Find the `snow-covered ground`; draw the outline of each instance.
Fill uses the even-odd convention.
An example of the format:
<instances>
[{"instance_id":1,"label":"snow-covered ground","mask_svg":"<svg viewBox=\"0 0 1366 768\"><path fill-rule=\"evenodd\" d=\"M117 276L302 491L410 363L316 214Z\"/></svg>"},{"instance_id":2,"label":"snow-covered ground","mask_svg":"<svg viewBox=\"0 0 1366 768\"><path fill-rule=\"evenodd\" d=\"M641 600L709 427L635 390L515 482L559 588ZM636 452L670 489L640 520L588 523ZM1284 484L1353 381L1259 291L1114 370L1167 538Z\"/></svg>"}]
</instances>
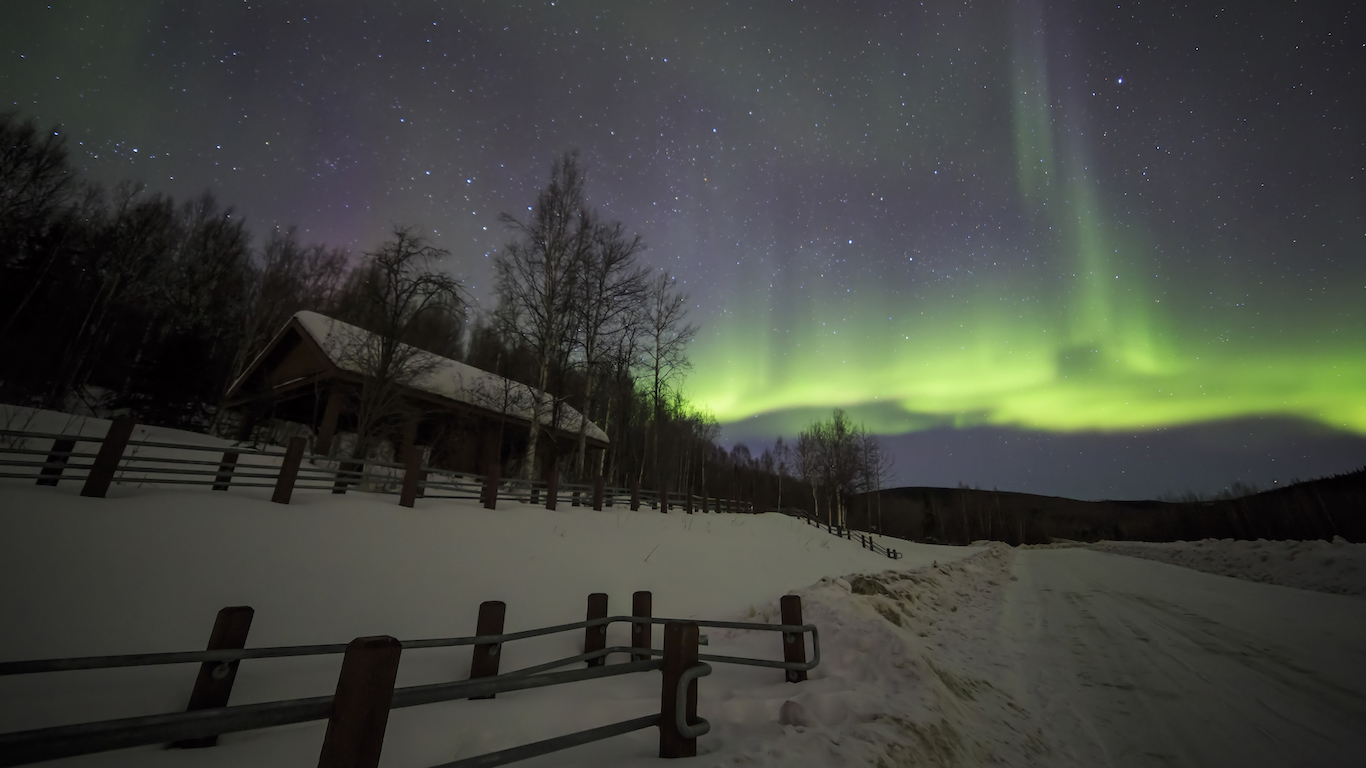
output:
<instances>
[{"instance_id":1,"label":"snow-covered ground","mask_svg":"<svg viewBox=\"0 0 1366 768\"><path fill-rule=\"evenodd\" d=\"M51 488L0 480L0 660L201 648L218 607L248 603L257 610L248 645L342 642L361 635L391 634L402 639L472 634L479 601L505 600L508 631L582 619L588 593L608 592L611 613L628 613L633 590L652 590L656 616L776 621L779 596L801 594L806 620L820 626L823 660L805 684L787 684L777 670L722 665L700 682L699 713L713 724L692 764L761 766L1032 765L1343 765L1366 751L1366 600L1216 576L1159 562L1076 548L940 547L892 542L906 557L896 563L788 517L586 510L563 505L557 513L505 501L493 512L468 502L426 499L406 510L391 496L298 491L290 506L271 504L266 488L220 492L115 485L107 499L82 499L75 485ZM659 675L645 674L393 711L382 763L397 768L428 766L659 711ZM0 731L180 710L186 702L196 669L193 665L0 677ZM316 763L324 722L223 736L218 748L186 751L145 748L58 761L69 766L290 766ZM332 693L340 657L244 661L237 676L233 704ZM525 762L526 766L656 766L657 735L651 729ZM468 648L405 651L398 685L457 680L468 674ZM505 671L580 652L581 632L508 644L502 654ZM779 659L778 634L706 630L709 652ZM627 628L613 626L608 643L627 644Z\"/></svg>"},{"instance_id":2,"label":"snow-covered ground","mask_svg":"<svg viewBox=\"0 0 1366 768\"><path fill-rule=\"evenodd\" d=\"M1011 585L1005 594L998 635L1005 647L1010 673L1002 681L1026 710L1048 723L1049 764L1089 766L1360 766L1366 745L1366 600L1227 578L1151 561L1076 548L1017 552Z\"/></svg>"},{"instance_id":3,"label":"snow-covered ground","mask_svg":"<svg viewBox=\"0 0 1366 768\"><path fill-rule=\"evenodd\" d=\"M1349 542L1337 536L1334 541L1267 541L1207 540L1165 543L1104 541L1090 546L1095 550L1166 562L1209 573L1309 590L1366 597L1366 544Z\"/></svg>"},{"instance_id":4,"label":"snow-covered ground","mask_svg":"<svg viewBox=\"0 0 1366 768\"><path fill-rule=\"evenodd\" d=\"M841 648L851 641L862 642L887 623L874 612L860 619L839 587L818 582L841 574L880 571L892 561L782 515L710 515L561 507L557 513L505 501L493 512L468 502L421 499L415 509L400 508L393 496L299 492L288 507L268 502L268 489L221 492L114 486L108 499L83 499L75 485L52 488L0 481L0 569L0 660L201 649L217 609L227 605L251 604L256 610L249 646L342 642L361 635L388 634L404 639L472 634L480 601L505 600L509 631L582 619L589 592L608 592L612 613L628 613L633 590L652 590L656 615L777 622L777 599L792 590L809 590L806 617L822 626L826 660L806 685L787 684L779 671L721 665L703 682L701 711L715 726L701 744L705 753L724 760L785 737L777 712L788 698L808 696L812 712L829 719L844 699L860 699L879 665ZM477 700L394 711L386 741L385 766L426 766L659 711L657 672ZM0 721L3 731L179 710L187 700L196 668L181 666L0 677ZM324 723L225 736L216 749L185 751L145 749L70 759L70 765L292 765L316 759ZM238 673L233 704L331 693L340 657L245 662ZM540 765L654 763L655 735L644 731L541 760ZM399 685L462 679L468 671L469 649L410 651L401 665ZM580 652L581 632L510 643L501 663L508 670ZM781 659L779 634L710 632L710 652ZM913 568L970 556L973 548L911 547L899 565ZM612 626L609 643L629 644L625 625Z\"/></svg>"}]
</instances>

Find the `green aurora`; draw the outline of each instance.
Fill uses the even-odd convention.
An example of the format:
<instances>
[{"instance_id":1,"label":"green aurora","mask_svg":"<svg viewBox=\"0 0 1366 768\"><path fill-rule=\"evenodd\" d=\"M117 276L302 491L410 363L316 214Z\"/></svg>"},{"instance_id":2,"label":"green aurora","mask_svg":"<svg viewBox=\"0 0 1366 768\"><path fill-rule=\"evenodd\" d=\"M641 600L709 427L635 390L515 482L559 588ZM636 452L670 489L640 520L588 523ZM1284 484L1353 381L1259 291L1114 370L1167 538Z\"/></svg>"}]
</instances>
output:
<instances>
[{"instance_id":1,"label":"green aurora","mask_svg":"<svg viewBox=\"0 0 1366 768\"><path fill-rule=\"evenodd\" d=\"M792 435L821 410L844 407L883 435L940 426L990 425L1059 432L1143 430L1250 416L1294 417L1356 434L1366 434L1366 310L1359 270L1349 282L1306 288L1292 280L1279 289L1272 274L1183 268L1173 282L1168 263L1154 257L1156 240L1170 239L1162 227L1108 209L1094 174L1080 118L1068 117L1048 91L1042 31L1027 37L1016 32L1010 48L1015 205L1031 217L1042 269L974 276L951 287L909 296L903 287L916 281L915 265L907 258L904 273L856 277L842 282L810 280L797 293L770 292L766 302L735 289L695 350L690 393L724 424L762 416L766 425ZM1313 259L1321 244L1285 239L1289 261ZM943 261L968 260L965 246L946 245ZM1210 261L1220 261L1228 244L1209 237ZM1360 230L1348 251L1366 258ZM1231 296L1258 296L1256 310Z\"/></svg>"}]
</instances>

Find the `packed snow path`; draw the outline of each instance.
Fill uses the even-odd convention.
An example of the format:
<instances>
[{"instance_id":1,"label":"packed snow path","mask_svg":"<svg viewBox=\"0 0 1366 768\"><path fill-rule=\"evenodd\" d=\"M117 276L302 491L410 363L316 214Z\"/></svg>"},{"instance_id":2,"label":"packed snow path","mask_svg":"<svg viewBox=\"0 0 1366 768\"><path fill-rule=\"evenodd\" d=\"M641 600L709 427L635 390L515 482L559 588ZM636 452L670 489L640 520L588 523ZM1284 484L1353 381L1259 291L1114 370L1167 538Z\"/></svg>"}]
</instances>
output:
<instances>
[{"instance_id":1,"label":"packed snow path","mask_svg":"<svg viewBox=\"0 0 1366 768\"><path fill-rule=\"evenodd\" d=\"M1079 549L1016 551L1002 614L1000 636L1017 662L1015 697L1046 725L1057 762L1096 766L1147 766L1358 765L1366 751L1366 600L1237 580L1155 562Z\"/></svg>"}]
</instances>

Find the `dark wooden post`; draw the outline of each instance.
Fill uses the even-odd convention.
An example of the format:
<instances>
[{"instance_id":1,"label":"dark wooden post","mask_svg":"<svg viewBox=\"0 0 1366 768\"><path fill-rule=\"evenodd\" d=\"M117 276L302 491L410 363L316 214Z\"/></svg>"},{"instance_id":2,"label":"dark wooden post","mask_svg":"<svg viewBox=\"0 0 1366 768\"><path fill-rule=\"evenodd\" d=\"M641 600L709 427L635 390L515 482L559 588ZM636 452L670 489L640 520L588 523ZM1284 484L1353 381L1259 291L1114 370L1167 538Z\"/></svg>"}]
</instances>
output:
<instances>
[{"instance_id":1,"label":"dark wooden post","mask_svg":"<svg viewBox=\"0 0 1366 768\"><path fill-rule=\"evenodd\" d=\"M343 404L343 398L341 393L335 386L329 392L321 424L315 439L315 453L326 456L331 456L336 426Z\"/></svg>"},{"instance_id":2,"label":"dark wooden post","mask_svg":"<svg viewBox=\"0 0 1366 768\"><path fill-rule=\"evenodd\" d=\"M350 486L359 482L359 477L364 471L364 462L360 461L345 460L340 462L336 475L332 494L345 494Z\"/></svg>"},{"instance_id":3,"label":"dark wooden post","mask_svg":"<svg viewBox=\"0 0 1366 768\"><path fill-rule=\"evenodd\" d=\"M317 768L378 768L401 652L401 643L392 636L357 637L347 647Z\"/></svg>"},{"instance_id":4,"label":"dark wooden post","mask_svg":"<svg viewBox=\"0 0 1366 768\"><path fill-rule=\"evenodd\" d=\"M201 664L186 711L227 707L238 667L240 661L216 662L209 661ZM230 606L220 610L217 615L206 650L236 650L244 648L254 613L250 606ZM172 748L198 748L211 747L217 745L218 735L181 740L171 743Z\"/></svg>"},{"instance_id":5,"label":"dark wooden post","mask_svg":"<svg viewBox=\"0 0 1366 768\"><path fill-rule=\"evenodd\" d=\"M806 663L806 654L804 633L798 632L783 632L783 639L784 662L792 663ZM793 595L787 595L780 598L781 620L784 625L803 625L800 596ZM807 680L807 671L795 670L786 670L786 682L796 683Z\"/></svg>"},{"instance_id":6,"label":"dark wooden post","mask_svg":"<svg viewBox=\"0 0 1366 768\"><path fill-rule=\"evenodd\" d=\"M659 758L696 757L696 738L685 738L677 729L677 711L678 685L683 672L698 664L699 627L696 623L671 621L665 624L663 680L661 691L660 737ZM697 723L697 679L688 683L685 705L684 721L691 725Z\"/></svg>"},{"instance_id":7,"label":"dark wooden post","mask_svg":"<svg viewBox=\"0 0 1366 768\"><path fill-rule=\"evenodd\" d=\"M42 486L57 486L76 444L76 439L55 439L44 465L41 469L36 484Z\"/></svg>"},{"instance_id":8,"label":"dark wooden post","mask_svg":"<svg viewBox=\"0 0 1366 768\"><path fill-rule=\"evenodd\" d=\"M499 667L501 643L483 643L474 645L469 679L497 676ZM477 622L476 635L482 636L503 634L506 605L503 601L486 601L480 604ZM471 697L471 699L495 699L495 693L484 696Z\"/></svg>"},{"instance_id":9,"label":"dark wooden post","mask_svg":"<svg viewBox=\"0 0 1366 768\"><path fill-rule=\"evenodd\" d=\"M556 510L558 493L558 487L559 473L557 468L552 467L548 470L546 479L547 485L546 499L545 508L552 511Z\"/></svg>"},{"instance_id":10,"label":"dark wooden post","mask_svg":"<svg viewBox=\"0 0 1366 768\"><path fill-rule=\"evenodd\" d=\"M668 485L662 482L659 485L660 512L667 513L669 510L669 502Z\"/></svg>"},{"instance_id":11,"label":"dark wooden post","mask_svg":"<svg viewBox=\"0 0 1366 768\"><path fill-rule=\"evenodd\" d=\"M484 507L491 510L496 509L500 469L499 465L490 463L486 470L482 494L482 499Z\"/></svg>"},{"instance_id":12,"label":"dark wooden post","mask_svg":"<svg viewBox=\"0 0 1366 768\"><path fill-rule=\"evenodd\" d=\"M584 654L603 650L606 646L607 624L585 628ZM604 593L593 593L588 596L587 605L587 620L601 619L607 617L608 607L608 595ZM600 656L586 661L589 667L601 666L605 665L605 656Z\"/></svg>"},{"instance_id":13,"label":"dark wooden post","mask_svg":"<svg viewBox=\"0 0 1366 768\"><path fill-rule=\"evenodd\" d=\"M640 504L640 494L641 490L639 481L634 481L631 486L630 511L638 511Z\"/></svg>"},{"instance_id":14,"label":"dark wooden post","mask_svg":"<svg viewBox=\"0 0 1366 768\"><path fill-rule=\"evenodd\" d=\"M693 494L690 491L686 493L685 500L685 512L690 515L694 513Z\"/></svg>"},{"instance_id":15,"label":"dark wooden post","mask_svg":"<svg viewBox=\"0 0 1366 768\"><path fill-rule=\"evenodd\" d=\"M223 454L212 490L217 491L226 491L229 489L236 466L240 456L239 452L234 452L230 451Z\"/></svg>"},{"instance_id":16,"label":"dark wooden post","mask_svg":"<svg viewBox=\"0 0 1366 768\"><path fill-rule=\"evenodd\" d=\"M292 437L289 442L283 459L272 498L273 502L284 504L290 503L292 492L305 448L305 439L301 437Z\"/></svg>"},{"instance_id":17,"label":"dark wooden post","mask_svg":"<svg viewBox=\"0 0 1366 768\"><path fill-rule=\"evenodd\" d=\"M120 417L113 420L90 469L80 495L85 497L104 498L135 426L135 421L130 417Z\"/></svg>"},{"instance_id":18,"label":"dark wooden post","mask_svg":"<svg viewBox=\"0 0 1366 768\"><path fill-rule=\"evenodd\" d=\"M602 511L603 507L605 491L605 479L601 474L595 478L593 492L593 509L596 511Z\"/></svg>"},{"instance_id":19,"label":"dark wooden post","mask_svg":"<svg viewBox=\"0 0 1366 768\"><path fill-rule=\"evenodd\" d=\"M631 628L631 648L650 650L652 641L652 623L646 621L642 622L633 622ZM638 591L633 594L632 613L633 618L652 619L652 593L648 591ZM650 660L651 656L647 653L632 653L632 661Z\"/></svg>"},{"instance_id":20,"label":"dark wooden post","mask_svg":"<svg viewBox=\"0 0 1366 768\"><path fill-rule=\"evenodd\" d=\"M401 491L400 504L409 508L414 507L423 473L421 466L423 452L418 448L410 447L407 451L404 474Z\"/></svg>"},{"instance_id":21,"label":"dark wooden post","mask_svg":"<svg viewBox=\"0 0 1366 768\"><path fill-rule=\"evenodd\" d=\"M708 513L708 499L705 488L704 489L701 497L702 501L702 513Z\"/></svg>"}]
</instances>

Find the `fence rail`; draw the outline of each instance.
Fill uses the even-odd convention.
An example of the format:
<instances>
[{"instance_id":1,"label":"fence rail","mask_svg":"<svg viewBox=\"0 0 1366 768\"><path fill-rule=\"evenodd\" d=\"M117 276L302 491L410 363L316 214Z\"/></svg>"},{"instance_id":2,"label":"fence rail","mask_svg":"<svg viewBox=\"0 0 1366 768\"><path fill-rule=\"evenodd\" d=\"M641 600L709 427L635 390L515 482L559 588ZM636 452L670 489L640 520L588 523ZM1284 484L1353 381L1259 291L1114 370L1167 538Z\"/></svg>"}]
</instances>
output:
<instances>
[{"instance_id":1,"label":"fence rail","mask_svg":"<svg viewBox=\"0 0 1366 768\"><path fill-rule=\"evenodd\" d=\"M802 519L808 524L825 530L833 535L860 543L862 547L886 556L891 559L899 559L903 556L899 551L878 543L872 535L864 532L858 532L846 527L829 524L800 509L783 509L783 513Z\"/></svg>"},{"instance_id":2,"label":"fence rail","mask_svg":"<svg viewBox=\"0 0 1366 768\"><path fill-rule=\"evenodd\" d=\"M696 679L711 673L711 662L784 669L790 682L800 682L821 661L817 626L802 622L799 597L782 597L782 624L667 619L650 616L650 592L636 592L633 615L605 616L606 594L590 595L587 620L509 633L501 631L505 605L494 600L480 605L477 635L401 642L390 637L355 638L351 643L247 649L243 647L253 611L241 605L222 609L215 623L209 650L6 662L0 664L0 675L31 674L119 667L185 663L202 664L187 711L46 728L0 734L0 766L14 766L72 756L161 743L177 746L213 746L218 735L326 719L329 723L319 762L320 767L377 766L389 710L462 699L492 698L498 694L662 669L661 712L446 764L438 768L500 765L654 726L660 727L660 757L695 756L695 739L708 732L709 724L696 715ZM336 695L233 706L227 705L238 664L246 659L344 653ZM402 650L474 645L469 679L397 688L393 686ZM503 643L581 629L585 631L583 654L500 674L497 665ZM699 626L783 633L783 661L698 653ZM621 622L633 624L631 646L605 646L606 626ZM648 634L633 629L664 624L664 648L653 648ZM611 654L630 654L630 661L609 665L604 662ZM812 659L806 661L804 634L812 635ZM551 671L582 662L583 670Z\"/></svg>"},{"instance_id":3,"label":"fence rail","mask_svg":"<svg viewBox=\"0 0 1366 768\"><path fill-rule=\"evenodd\" d=\"M305 439L296 436L285 449L226 448L162 441L132 439L133 420L116 418L105 436L0 430L7 445L0 445L0 478L35 480L39 485L80 482L84 496L104 497L110 484L208 486L219 492L235 488L274 488L273 500L288 504L293 490L329 490L338 494L356 491L399 495L402 505L412 507L417 497L476 500L493 509L499 500L543 505L553 510L562 501L599 510L629 503L632 512L644 506L657 510L683 509L687 512L753 513L754 505L737 499L653 489L608 487L600 476L594 483L561 483L555 470L542 480L502 478L495 468L482 475L422 465L419 458L400 463L371 459L349 459L305 453ZM51 440L48 451L27 446L31 440ZM97 450L75 450L80 443L97 446ZM176 455L155 455L172 450Z\"/></svg>"}]
</instances>

